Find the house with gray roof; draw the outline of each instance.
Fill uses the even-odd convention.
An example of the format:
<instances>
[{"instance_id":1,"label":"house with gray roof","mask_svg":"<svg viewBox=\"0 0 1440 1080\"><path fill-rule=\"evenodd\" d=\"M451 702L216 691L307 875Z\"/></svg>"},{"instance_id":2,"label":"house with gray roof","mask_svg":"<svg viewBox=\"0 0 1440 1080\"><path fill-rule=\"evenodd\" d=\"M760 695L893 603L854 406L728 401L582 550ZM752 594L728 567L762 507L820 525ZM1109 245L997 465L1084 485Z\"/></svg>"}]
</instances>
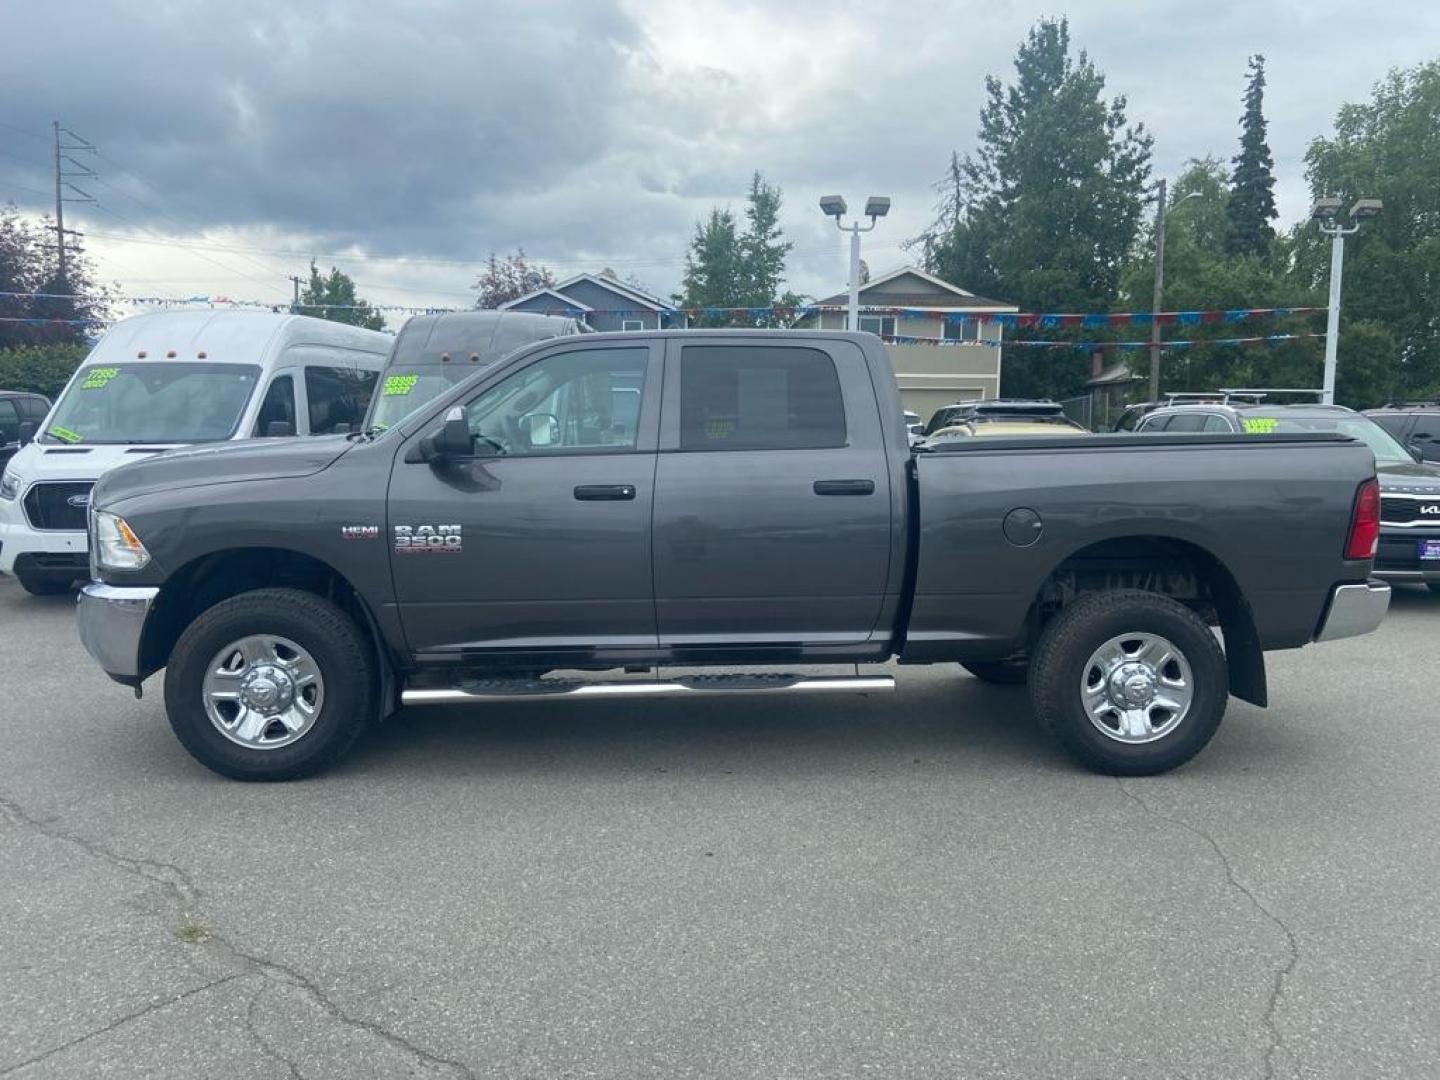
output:
<instances>
[{"instance_id":1,"label":"house with gray roof","mask_svg":"<svg viewBox=\"0 0 1440 1080\"><path fill-rule=\"evenodd\" d=\"M687 325L684 316L674 305L631 284L619 281L609 272L579 274L551 286L537 290L501 305L501 309L555 315L568 315L581 321L596 331L638 331L677 328Z\"/></svg>"}]
</instances>

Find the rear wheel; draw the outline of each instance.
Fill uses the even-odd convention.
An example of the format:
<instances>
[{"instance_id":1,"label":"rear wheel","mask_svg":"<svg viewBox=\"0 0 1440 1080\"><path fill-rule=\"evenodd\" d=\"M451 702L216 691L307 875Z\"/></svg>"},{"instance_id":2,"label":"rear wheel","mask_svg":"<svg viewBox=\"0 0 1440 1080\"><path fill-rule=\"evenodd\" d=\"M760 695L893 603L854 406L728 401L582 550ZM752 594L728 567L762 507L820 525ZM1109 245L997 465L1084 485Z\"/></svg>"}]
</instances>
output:
<instances>
[{"instance_id":1,"label":"rear wheel","mask_svg":"<svg viewBox=\"0 0 1440 1080\"><path fill-rule=\"evenodd\" d=\"M982 661L962 662L961 666L973 676L984 682L1000 685L1021 685L1027 681L1029 666L1028 660L1003 660L1001 661Z\"/></svg>"},{"instance_id":2,"label":"rear wheel","mask_svg":"<svg viewBox=\"0 0 1440 1080\"><path fill-rule=\"evenodd\" d=\"M181 635L167 665L165 685L166 712L177 737L195 758L214 771L234 779L268 781L295 779L319 771L337 760L362 733L375 711L375 667L369 643L344 611L317 595L293 589L263 589L229 598L200 614Z\"/></svg>"},{"instance_id":3,"label":"rear wheel","mask_svg":"<svg viewBox=\"0 0 1440 1080\"><path fill-rule=\"evenodd\" d=\"M1032 657L1030 691L1037 717L1080 762L1100 772L1117 775L1148 775L1168 771L1192 758L1210 741L1222 720L1228 699L1228 670L1225 657L1206 622L1177 601L1157 594L1132 590L1114 590L1083 596L1058 614L1045 629Z\"/></svg>"},{"instance_id":4,"label":"rear wheel","mask_svg":"<svg viewBox=\"0 0 1440 1080\"><path fill-rule=\"evenodd\" d=\"M40 596L60 595L72 590L76 577L72 574L62 574L24 569L18 566L14 570L16 579L24 590L31 595Z\"/></svg>"}]
</instances>

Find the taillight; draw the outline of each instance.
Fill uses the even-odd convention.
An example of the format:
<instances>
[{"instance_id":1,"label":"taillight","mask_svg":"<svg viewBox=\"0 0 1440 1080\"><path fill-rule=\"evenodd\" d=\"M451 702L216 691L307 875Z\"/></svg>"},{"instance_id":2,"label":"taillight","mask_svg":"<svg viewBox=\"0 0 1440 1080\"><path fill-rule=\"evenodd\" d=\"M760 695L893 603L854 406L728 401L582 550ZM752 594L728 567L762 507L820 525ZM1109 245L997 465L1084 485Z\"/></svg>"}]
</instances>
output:
<instances>
[{"instance_id":1,"label":"taillight","mask_svg":"<svg viewBox=\"0 0 1440 1080\"><path fill-rule=\"evenodd\" d=\"M1376 553L1380 533L1381 499L1378 481L1373 478L1362 483L1356 492L1349 533L1344 556L1347 560L1372 560Z\"/></svg>"}]
</instances>

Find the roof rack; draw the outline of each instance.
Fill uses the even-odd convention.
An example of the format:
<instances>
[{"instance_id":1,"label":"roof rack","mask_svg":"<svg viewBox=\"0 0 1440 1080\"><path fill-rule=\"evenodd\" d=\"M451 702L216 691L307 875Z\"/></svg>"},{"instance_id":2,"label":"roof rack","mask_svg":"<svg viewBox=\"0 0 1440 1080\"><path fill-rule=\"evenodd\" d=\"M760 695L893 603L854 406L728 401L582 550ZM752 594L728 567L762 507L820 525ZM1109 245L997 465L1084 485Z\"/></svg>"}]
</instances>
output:
<instances>
[{"instance_id":1,"label":"roof rack","mask_svg":"<svg viewBox=\"0 0 1440 1080\"><path fill-rule=\"evenodd\" d=\"M1324 391L1318 388L1221 388L1219 392L1225 396L1227 400L1231 398L1249 398L1258 400L1275 395L1302 395L1313 396L1318 400L1323 397Z\"/></svg>"}]
</instances>

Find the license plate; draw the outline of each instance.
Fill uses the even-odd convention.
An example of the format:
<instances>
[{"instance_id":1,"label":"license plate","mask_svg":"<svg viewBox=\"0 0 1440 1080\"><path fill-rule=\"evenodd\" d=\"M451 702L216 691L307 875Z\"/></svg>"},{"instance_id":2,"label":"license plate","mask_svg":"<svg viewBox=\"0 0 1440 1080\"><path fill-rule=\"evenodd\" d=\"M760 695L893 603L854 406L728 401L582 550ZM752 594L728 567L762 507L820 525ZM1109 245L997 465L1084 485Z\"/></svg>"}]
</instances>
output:
<instances>
[{"instance_id":1,"label":"license plate","mask_svg":"<svg viewBox=\"0 0 1440 1080\"><path fill-rule=\"evenodd\" d=\"M1423 561L1440 560L1440 539L1420 539L1418 543L1418 558Z\"/></svg>"}]
</instances>

